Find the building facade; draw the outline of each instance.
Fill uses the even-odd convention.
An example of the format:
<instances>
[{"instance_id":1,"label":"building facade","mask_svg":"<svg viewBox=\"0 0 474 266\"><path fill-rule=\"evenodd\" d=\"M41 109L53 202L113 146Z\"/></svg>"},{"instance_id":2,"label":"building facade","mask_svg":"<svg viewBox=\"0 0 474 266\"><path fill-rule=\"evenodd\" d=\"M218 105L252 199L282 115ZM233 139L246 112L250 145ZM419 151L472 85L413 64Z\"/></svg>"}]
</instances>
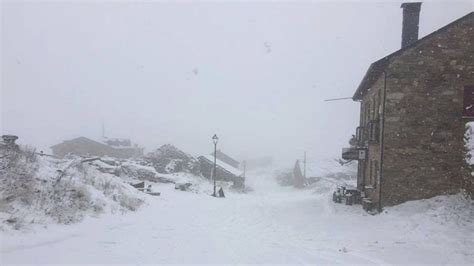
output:
<instances>
[{"instance_id":1,"label":"building facade","mask_svg":"<svg viewBox=\"0 0 474 266\"><path fill-rule=\"evenodd\" d=\"M466 123L473 118L465 116L465 105L473 100L464 97L474 83L474 12L469 14L418 40L418 21L421 3L402 4L403 11L402 48L372 64L353 96L353 100L360 102L360 124L356 131L356 146L343 151L343 159L358 159L358 188L364 195L363 203L365 208L370 209L399 204L406 201L427 198L439 195L456 193L463 189L472 194L473 184L470 167L466 162L464 137Z\"/></svg>"}]
</instances>

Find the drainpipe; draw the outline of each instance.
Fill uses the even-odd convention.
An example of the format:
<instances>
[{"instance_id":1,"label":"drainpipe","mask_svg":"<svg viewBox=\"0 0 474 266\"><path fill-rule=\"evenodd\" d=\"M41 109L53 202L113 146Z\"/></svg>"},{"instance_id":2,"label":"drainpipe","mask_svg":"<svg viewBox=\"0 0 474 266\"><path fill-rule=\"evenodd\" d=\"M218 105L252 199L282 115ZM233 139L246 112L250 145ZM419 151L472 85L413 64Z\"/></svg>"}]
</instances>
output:
<instances>
[{"instance_id":1,"label":"drainpipe","mask_svg":"<svg viewBox=\"0 0 474 266\"><path fill-rule=\"evenodd\" d=\"M382 188L383 171L384 145L384 132L385 112L386 92L386 88L387 74L385 70L383 72L384 77L383 88L383 99L382 108L381 122L380 150L381 148L380 157L380 163L379 180L379 184L378 188L379 192L378 211L381 212L382 210L382 192L381 194Z\"/></svg>"}]
</instances>

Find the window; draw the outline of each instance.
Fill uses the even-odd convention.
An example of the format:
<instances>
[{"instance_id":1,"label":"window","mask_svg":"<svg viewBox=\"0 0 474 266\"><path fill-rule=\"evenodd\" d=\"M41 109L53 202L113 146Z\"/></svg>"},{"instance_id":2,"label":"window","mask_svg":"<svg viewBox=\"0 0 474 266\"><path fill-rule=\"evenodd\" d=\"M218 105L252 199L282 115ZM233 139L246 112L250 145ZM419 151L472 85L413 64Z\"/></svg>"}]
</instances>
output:
<instances>
[{"instance_id":1,"label":"window","mask_svg":"<svg viewBox=\"0 0 474 266\"><path fill-rule=\"evenodd\" d=\"M365 105L365 110L364 121L364 125L367 124L370 119L370 102L367 102Z\"/></svg>"},{"instance_id":2,"label":"window","mask_svg":"<svg viewBox=\"0 0 474 266\"><path fill-rule=\"evenodd\" d=\"M379 165L378 160L370 160L369 163L369 174L368 183L371 187L375 188L377 185L379 174Z\"/></svg>"},{"instance_id":3,"label":"window","mask_svg":"<svg viewBox=\"0 0 474 266\"><path fill-rule=\"evenodd\" d=\"M373 143L377 143L379 142L380 128L380 121L378 120L371 120L369 123L368 130L369 138L369 142Z\"/></svg>"}]
</instances>

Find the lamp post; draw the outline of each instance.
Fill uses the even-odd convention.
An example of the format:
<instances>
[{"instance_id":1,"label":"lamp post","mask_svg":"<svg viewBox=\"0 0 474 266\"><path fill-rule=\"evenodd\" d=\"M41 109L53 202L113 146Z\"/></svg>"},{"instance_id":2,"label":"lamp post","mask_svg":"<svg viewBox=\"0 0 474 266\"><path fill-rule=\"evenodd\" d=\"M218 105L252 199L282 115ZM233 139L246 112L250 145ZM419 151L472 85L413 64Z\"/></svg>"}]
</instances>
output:
<instances>
[{"instance_id":1,"label":"lamp post","mask_svg":"<svg viewBox=\"0 0 474 266\"><path fill-rule=\"evenodd\" d=\"M216 194L216 154L217 148L216 150L218 139L218 138L216 134L214 134L214 136L212 138L214 145L214 163L213 176L214 182L213 191L213 195L214 197L218 196Z\"/></svg>"}]
</instances>

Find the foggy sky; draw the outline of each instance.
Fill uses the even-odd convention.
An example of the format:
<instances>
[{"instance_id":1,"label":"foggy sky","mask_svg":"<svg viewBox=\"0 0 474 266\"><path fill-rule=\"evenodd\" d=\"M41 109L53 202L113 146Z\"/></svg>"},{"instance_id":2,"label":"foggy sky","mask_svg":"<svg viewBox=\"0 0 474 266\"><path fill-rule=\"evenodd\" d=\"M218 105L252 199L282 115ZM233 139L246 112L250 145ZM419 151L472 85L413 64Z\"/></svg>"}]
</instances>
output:
<instances>
[{"instance_id":1,"label":"foggy sky","mask_svg":"<svg viewBox=\"0 0 474 266\"><path fill-rule=\"evenodd\" d=\"M106 136L130 138L150 151L166 143L171 143L195 156L212 151L211 137L216 132L220 138L219 147L239 159L268 155L296 158L306 150L315 155L338 156L358 124L359 104L351 101L323 102L323 99L352 96L370 63L400 48L402 11L399 2L380 3L376 2L318 2L278 3L154 2L142 3L84 2L20 3L11 1L2 3L1 20L1 134L18 134L20 144L28 144L49 152L49 146L80 136L100 138L104 122ZM472 1L430 2L422 5L420 23L420 38L473 10Z\"/></svg>"}]
</instances>

